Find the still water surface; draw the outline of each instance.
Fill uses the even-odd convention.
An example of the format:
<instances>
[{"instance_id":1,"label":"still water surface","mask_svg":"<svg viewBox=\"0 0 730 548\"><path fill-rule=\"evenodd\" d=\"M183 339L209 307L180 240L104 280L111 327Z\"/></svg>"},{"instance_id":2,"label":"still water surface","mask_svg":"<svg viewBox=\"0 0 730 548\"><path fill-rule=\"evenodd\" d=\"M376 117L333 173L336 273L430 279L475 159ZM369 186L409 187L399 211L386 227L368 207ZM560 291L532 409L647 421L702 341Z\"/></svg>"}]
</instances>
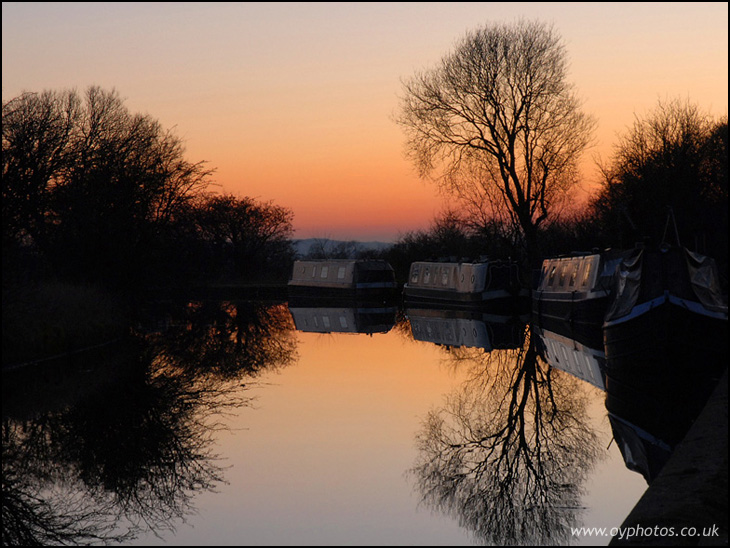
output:
<instances>
[{"instance_id":1,"label":"still water surface","mask_svg":"<svg viewBox=\"0 0 730 548\"><path fill-rule=\"evenodd\" d=\"M190 303L158 306L136 327L138 346L111 365L75 366L73 384L85 379L72 395L47 392L67 381L54 377L49 384L36 379L19 404L4 409L3 475L18 493L39 493L59 529L77 542L116 535L121 545L333 545L609 544L610 537L575 537L570 527L618 527L647 487L642 476L627 469L612 435L600 387L551 366L541 357L540 337L518 322L494 326L463 318L409 321L409 315L393 308L363 315L352 309L291 309L284 303Z\"/></svg>"}]
</instances>

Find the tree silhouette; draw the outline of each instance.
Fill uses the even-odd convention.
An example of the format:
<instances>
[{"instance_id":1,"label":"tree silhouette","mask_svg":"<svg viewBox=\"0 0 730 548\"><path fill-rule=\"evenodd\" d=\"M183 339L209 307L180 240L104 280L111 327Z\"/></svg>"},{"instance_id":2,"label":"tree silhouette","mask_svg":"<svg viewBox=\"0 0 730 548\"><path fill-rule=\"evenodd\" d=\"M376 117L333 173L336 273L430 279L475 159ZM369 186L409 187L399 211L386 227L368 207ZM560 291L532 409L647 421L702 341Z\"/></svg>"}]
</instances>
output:
<instances>
[{"instance_id":1,"label":"tree silhouette","mask_svg":"<svg viewBox=\"0 0 730 548\"><path fill-rule=\"evenodd\" d=\"M417 74L405 83L400 115L396 121L406 130L408 154L423 175L434 175L440 187L457 198L474 219L486 217L505 220L522 234L530 261L539 260L537 245L538 229L575 182L576 166L582 151L587 147L594 122L580 111L580 104L567 80L567 60L564 47L554 29L537 22L520 21L512 25L489 25L468 33L434 69Z\"/></svg>"},{"instance_id":2,"label":"tree silhouette","mask_svg":"<svg viewBox=\"0 0 730 548\"><path fill-rule=\"evenodd\" d=\"M10 544L33 545L59 544L82 545L124 540L146 531L173 530L177 521L193 512L193 498L200 490L211 490L224 479L211 448L212 434L217 426L208 419L231 402L222 397L225 391L220 387L192 385L183 378L160 373L150 378L132 366L127 378L94 391L67 410L43 413L23 421L7 419L3 423L3 536Z\"/></svg>"},{"instance_id":3,"label":"tree silhouette","mask_svg":"<svg viewBox=\"0 0 730 548\"><path fill-rule=\"evenodd\" d=\"M125 541L132 537L131 531L120 531L116 529L119 514L112 504L87 497L85 493L53 486L49 488L42 473L33 467L37 462L28 459L22 448L23 442L14 440L19 429L13 428L9 422L4 421L2 429L3 438L2 453L3 470L2 483L3 502L2 511L2 546L11 546L74 545L78 546Z\"/></svg>"},{"instance_id":4,"label":"tree silhouette","mask_svg":"<svg viewBox=\"0 0 730 548\"><path fill-rule=\"evenodd\" d=\"M200 238L212 248L213 260L224 270L228 261L232 276L249 278L262 277L268 280L284 272L289 275L294 253L291 244L293 214L289 209L270 203L262 203L248 197L238 198L231 195L207 197L196 204L192 216Z\"/></svg>"},{"instance_id":5,"label":"tree silhouette","mask_svg":"<svg viewBox=\"0 0 730 548\"><path fill-rule=\"evenodd\" d=\"M84 278L126 278L139 275L150 258L159 232L192 197L208 185L211 173L202 162L190 163L183 158L184 150L181 141L148 115L130 113L117 93L92 86L81 98L75 91L61 92L26 93L3 103L3 250L31 249L50 259L57 272Z\"/></svg>"},{"instance_id":6,"label":"tree silhouette","mask_svg":"<svg viewBox=\"0 0 730 548\"><path fill-rule=\"evenodd\" d=\"M58 92L46 91L40 94L28 93L2 103L2 124L3 190L2 194L3 250L11 243L32 239L44 247L46 230L46 213L51 206L51 196L55 179L60 176L70 163L71 145L80 116L81 108L78 96L72 92Z\"/></svg>"},{"instance_id":7,"label":"tree silhouette","mask_svg":"<svg viewBox=\"0 0 730 548\"><path fill-rule=\"evenodd\" d=\"M611 245L626 246L647 238L659 244L666 222L669 207L673 211L681 243L702 253L714 256L727 272L728 197L728 174L727 119L714 120L689 101L675 99L661 103L644 118L638 118L621 138L610 161L602 167L603 186L592 205L603 232L603 237ZM670 243L676 243L673 233Z\"/></svg>"}]
</instances>

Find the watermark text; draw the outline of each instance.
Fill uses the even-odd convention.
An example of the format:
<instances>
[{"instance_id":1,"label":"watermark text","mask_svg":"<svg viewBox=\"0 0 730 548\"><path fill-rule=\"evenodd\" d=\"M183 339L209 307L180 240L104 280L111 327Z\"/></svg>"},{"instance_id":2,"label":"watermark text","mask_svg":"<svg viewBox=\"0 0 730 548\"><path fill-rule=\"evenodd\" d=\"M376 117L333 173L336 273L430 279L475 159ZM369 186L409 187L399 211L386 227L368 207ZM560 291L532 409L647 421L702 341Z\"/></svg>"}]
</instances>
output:
<instances>
[{"instance_id":1,"label":"watermark text","mask_svg":"<svg viewBox=\"0 0 730 548\"><path fill-rule=\"evenodd\" d=\"M685 527L661 526L643 527L637 524L636 526L607 528L595 527L589 527L571 528L571 534L575 537L614 537L620 540L629 540L633 538L660 537L719 537L720 533L717 525L705 527Z\"/></svg>"}]
</instances>

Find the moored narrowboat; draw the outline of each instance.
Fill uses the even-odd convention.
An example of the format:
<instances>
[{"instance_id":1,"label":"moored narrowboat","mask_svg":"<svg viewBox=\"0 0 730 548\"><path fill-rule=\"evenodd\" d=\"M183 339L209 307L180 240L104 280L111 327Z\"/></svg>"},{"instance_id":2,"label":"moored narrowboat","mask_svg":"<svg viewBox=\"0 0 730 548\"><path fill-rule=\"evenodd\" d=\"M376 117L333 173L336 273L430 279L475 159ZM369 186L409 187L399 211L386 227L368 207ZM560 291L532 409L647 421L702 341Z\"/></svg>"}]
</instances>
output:
<instances>
[{"instance_id":1,"label":"moored narrowboat","mask_svg":"<svg viewBox=\"0 0 730 548\"><path fill-rule=\"evenodd\" d=\"M663 370L669 348L673 356L681 355L690 363L703 363L703 369L725 367L728 353L727 322L727 296L722 294L719 272L713 259L690 251L683 247L665 245L658 249L636 249L619 264L611 306L607 311L603 325L604 343L609 371L617 372L625 369L624 362L637 363L652 375Z\"/></svg>"},{"instance_id":2,"label":"moored narrowboat","mask_svg":"<svg viewBox=\"0 0 730 548\"><path fill-rule=\"evenodd\" d=\"M332 260L299 260L294 262L291 278L288 285L290 295L319 297L336 296L353 296L365 298L369 297L394 296L397 288L394 270L388 262L380 260L362 260L334 259Z\"/></svg>"},{"instance_id":3,"label":"moored narrowboat","mask_svg":"<svg viewBox=\"0 0 730 548\"><path fill-rule=\"evenodd\" d=\"M657 249L636 249L622 261L618 268L612 300L603 324L604 346L606 357L606 407L615 433L617 423L628 449L627 466L641 472L649 482L655 477L671 451L683 438L727 367L728 350L727 327L727 299L721 292L719 275L713 259L690 251L683 247L664 245ZM630 446L631 439L636 447L640 441L650 454L660 453L666 457L656 465L648 466L635 463L637 448Z\"/></svg>"},{"instance_id":4,"label":"moored narrowboat","mask_svg":"<svg viewBox=\"0 0 730 548\"><path fill-rule=\"evenodd\" d=\"M610 301L616 269L626 253L625 251L607 250L599 253L577 253L567 256L545 259L542 265L539 282L532 294L532 304L533 318L538 324L550 328L552 322L567 323L578 329L582 326L587 329L600 328Z\"/></svg>"},{"instance_id":5,"label":"moored narrowboat","mask_svg":"<svg viewBox=\"0 0 730 548\"><path fill-rule=\"evenodd\" d=\"M471 263L418 261L411 264L408 281L404 286L403 294L406 301L419 302L431 302L452 305L483 305L488 304L513 306L520 296L528 296L528 290L521 288L519 267L516 263L508 261L492 261Z\"/></svg>"}]
</instances>

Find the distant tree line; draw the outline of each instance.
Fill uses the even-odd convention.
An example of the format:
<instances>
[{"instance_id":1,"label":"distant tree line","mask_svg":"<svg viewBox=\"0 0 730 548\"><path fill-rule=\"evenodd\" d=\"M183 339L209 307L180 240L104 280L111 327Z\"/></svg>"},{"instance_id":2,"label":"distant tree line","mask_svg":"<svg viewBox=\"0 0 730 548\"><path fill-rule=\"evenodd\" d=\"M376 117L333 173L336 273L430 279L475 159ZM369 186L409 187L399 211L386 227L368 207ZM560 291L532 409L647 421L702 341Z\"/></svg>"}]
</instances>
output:
<instances>
[{"instance_id":1,"label":"distant tree line","mask_svg":"<svg viewBox=\"0 0 730 548\"><path fill-rule=\"evenodd\" d=\"M210 193L212 171L204 163L185 160L183 142L150 116L130 113L117 92L90 86L83 95L73 91L26 93L2 102L2 172L3 278L52 277L77 281L95 281L129 285L172 280L217 279L241 280L263 275L270 279L288 270L293 253L290 245L293 212L271 203Z\"/></svg>"}]
</instances>

